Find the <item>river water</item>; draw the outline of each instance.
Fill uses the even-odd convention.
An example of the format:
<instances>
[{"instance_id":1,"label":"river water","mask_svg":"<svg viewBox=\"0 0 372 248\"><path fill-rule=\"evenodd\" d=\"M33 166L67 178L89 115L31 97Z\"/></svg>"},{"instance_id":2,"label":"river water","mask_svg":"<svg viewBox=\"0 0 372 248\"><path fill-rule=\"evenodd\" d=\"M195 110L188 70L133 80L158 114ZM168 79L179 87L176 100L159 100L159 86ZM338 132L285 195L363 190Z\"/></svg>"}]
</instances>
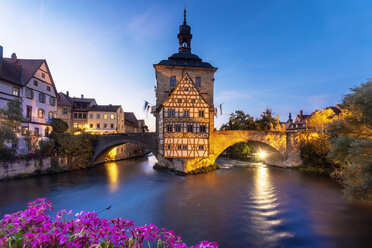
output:
<instances>
[{"instance_id":1,"label":"river water","mask_svg":"<svg viewBox=\"0 0 372 248\"><path fill-rule=\"evenodd\" d=\"M132 220L139 225L150 223L173 230L189 245L194 244L202 240L217 241L223 247L372 247L372 204L349 201L343 198L340 186L331 179L303 173L296 170L276 168L260 164L251 164L241 161L222 159L216 161L224 167L216 172L194 176L182 177L153 170L152 167L157 160L151 156L110 163L93 168L59 174L12 181L0 182L0 215L24 209L26 203L40 197L45 197L53 202L55 210L67 208L76 211L98 211L112 205L112 209L99 213L102 218L122 217Z\"/></svg>"}]
</instances>

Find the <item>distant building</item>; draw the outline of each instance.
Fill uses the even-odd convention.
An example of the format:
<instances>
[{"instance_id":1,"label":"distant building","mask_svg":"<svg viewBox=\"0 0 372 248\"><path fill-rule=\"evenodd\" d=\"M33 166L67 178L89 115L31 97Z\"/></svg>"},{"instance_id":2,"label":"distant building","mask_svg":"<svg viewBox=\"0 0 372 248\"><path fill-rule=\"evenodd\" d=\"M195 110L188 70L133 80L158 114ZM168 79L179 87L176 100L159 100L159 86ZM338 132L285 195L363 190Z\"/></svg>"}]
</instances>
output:
<instances>
[{"instance_id":1,"label":"distant building","mask_svg":"<svg viewBox=\"0 0 372 248\"><path fill-rule=\"evenodd\" d=\"M58 107L57 117L67 122L69 128L88 128L88 112L92 106L98 105L97 104L94 98L84 98L84 95L81 95L81 97L70 97L68 90L65 95L63 92L58 93L59 97L57 105Z\"/></svg>"},{"instance_id":2,"label":"distant building","mask_svg":"<svg viewBox=\"0 0 372 248\"><path fill-rule=\"evenodd\" d=\"M88 115L88 119L87 123L88 123L87 131L94 133L101 133L99 134L108 133L124 133L126 128L124 122L124 113L122 107L119 105L95 105L89 108Z\"/></svg>"},{"instance_id":3,"label":"distant building","mask_svg":"<svg viewBox=\"0 0 372 248\"><path fill-rule=\"evenodd\" d=\"M136 133L141 132L140 127L138 124L138 120L137 119L133 112L126 112L124 113L125 125L125 132L128 133Z\"/></svg>"},{"instance_id":4,"label":"distant building","mask_svg":"<svg viewBox=\"0 0 372 248\"><path fill-rule=\"evenodd\" d=\"M26 136L34 136L39 138L37 140L48 135L51 130L51 121L55 116L57 109L57 100L58 94L50 71L47 63L45 59L19 59L15 53L11 54L11 58L3 58L3 47L0 45L0 108L5 107L9 101L16 99L20 99L22 103L23 114L26 120L21 125L21 133L19 136L20 139L18 145L12 145L17 149L17 153L26 155L29 151L29 147L23 138Z\"/></svg>"},{"instance_id":5,"label":"distant building","mask_svg":"<svg viewBox=\"0 0 372 248\"><path fill-rule=\"evenodd\" d=\"M304 131L306 130L308 121L310 120L312 116L317 110L313 112L309 115L305 115L303 114L303 110L300 110L300 114L296 115L294 122L292 119L291 114L290 112L288 121L284 124L287 131ZM332 109L335 114L335 115L339 115L342 111L342 108L338 105L334 106L330 106L323 109L323 110Z\"/></svg>"}]
</instances>

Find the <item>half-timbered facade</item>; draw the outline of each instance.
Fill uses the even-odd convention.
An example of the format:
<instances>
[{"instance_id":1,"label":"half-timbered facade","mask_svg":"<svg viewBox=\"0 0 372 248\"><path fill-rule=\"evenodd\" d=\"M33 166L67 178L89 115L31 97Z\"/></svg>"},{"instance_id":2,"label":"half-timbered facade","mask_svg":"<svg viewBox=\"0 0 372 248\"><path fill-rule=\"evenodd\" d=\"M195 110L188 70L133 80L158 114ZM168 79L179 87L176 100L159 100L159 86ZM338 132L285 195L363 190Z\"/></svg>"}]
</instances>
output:
<instances>
[{"instance_id":1,"label":"half-timbered facade","mask_svg":"<svg viewBox=\"0 0 372 248\"><path fill-rule=\"evenodd\" d=\"M162 124L160 142L163 148L162 152L164 158L185 158L208 157L209 145L209 133L210 125L209 110L210 106L203 98L197 89L194 83L187 73L182 80L173 91L169 98L162 104L159 117Z\"/></svg>"}]
</instances>

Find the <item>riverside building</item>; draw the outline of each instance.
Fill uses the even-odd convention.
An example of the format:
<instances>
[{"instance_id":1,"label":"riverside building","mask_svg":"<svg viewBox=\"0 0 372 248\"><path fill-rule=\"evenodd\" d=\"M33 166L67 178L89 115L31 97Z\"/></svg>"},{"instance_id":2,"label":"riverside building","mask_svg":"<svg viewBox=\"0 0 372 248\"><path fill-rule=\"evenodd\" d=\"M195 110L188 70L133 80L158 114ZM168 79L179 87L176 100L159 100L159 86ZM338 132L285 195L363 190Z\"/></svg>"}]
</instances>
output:
<instances>
[{"instance_id":1,"label":"riverside building","mask_svg":"<svg viewBox=\"0 0 372 248\"><path fill-rule=\"evenodd\" d=\"M47 63L45 59L19 59L15 53L11 54L11 58L3 58L3 47L0 45L0 108L6 107L7 103L14 99L19 99L22 103L23 115L25 119L21 124L21 133L17 135L19 136L19 144L11 144L16 150L18 154L26 154L30 152L30 145L25 141L25 137L32 138L36 138L35 142L49 135L51 128L51 120L55 117L57 109L57 100L58 94L50 71Z\"/></svg>"}]
</instances>

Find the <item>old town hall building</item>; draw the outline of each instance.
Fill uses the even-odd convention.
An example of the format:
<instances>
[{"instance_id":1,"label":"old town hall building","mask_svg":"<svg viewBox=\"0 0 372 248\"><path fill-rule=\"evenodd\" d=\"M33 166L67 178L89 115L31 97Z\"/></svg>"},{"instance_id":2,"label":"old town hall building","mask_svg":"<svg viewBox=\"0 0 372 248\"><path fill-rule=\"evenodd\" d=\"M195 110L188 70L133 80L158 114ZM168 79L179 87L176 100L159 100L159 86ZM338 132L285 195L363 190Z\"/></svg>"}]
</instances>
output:
<instances>
[{"instance_id":1,"label":"old town hall building","mask_svg":"<svg viewBox=\"0 0 372 248\"><path fill-rule=\"evenodd\" d=\"M214 128L214 120L215 112L213 100L213 96L214 74L217 69L210 64L201 60L197 55L191 53L191 38L192 40L191 28L186 21L186 10L185 10L183 23L179 28L178 38L179 42L179 51L171 56L167 60L163 60L154 65L157 83L156 90L156 109L154 113L156 118L156 130L158 134L158 159L159 164L177 169L183 171L188 170L196 164L195 158L198 158L198 164L202 164L200 160L209 156L209 140Z\"/></svg>"}]
</instances>

